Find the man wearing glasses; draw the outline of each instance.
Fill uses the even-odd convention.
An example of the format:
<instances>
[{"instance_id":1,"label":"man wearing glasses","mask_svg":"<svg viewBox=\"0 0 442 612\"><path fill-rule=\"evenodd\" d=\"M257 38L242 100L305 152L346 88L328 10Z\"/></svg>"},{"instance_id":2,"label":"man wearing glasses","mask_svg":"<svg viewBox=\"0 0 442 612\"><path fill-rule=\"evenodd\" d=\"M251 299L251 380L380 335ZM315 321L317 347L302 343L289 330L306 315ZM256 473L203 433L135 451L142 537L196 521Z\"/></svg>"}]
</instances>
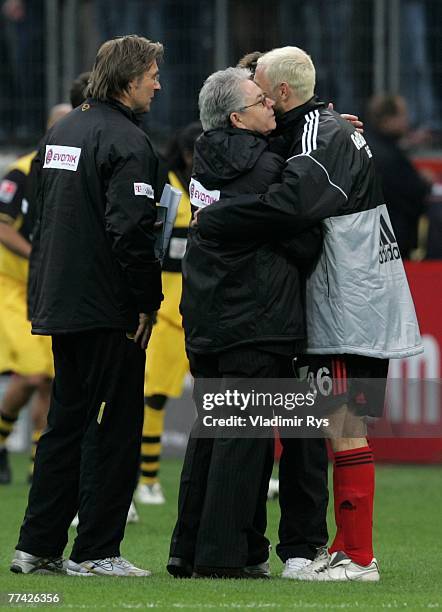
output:
<instances>
[{"instance_id":1,"label":"man wearing glasses","mask_svg":"<svg viewBox=\"0 0 442 612\"><path fill-rule=\"evenodd\" d=\"M372 531L374 488L374 458L366 437L364 417L382 416L388 359L412 356L423 351L417 320L396 239L391 226L370 148L363 136L314 96L315 68L309 56L297 47L284 47L270 52L258 59L255 80L267 95L272 96L281 115L278 127L286 144L287 161L280 184L272 186L267 193L223 202L202 211L197 217L201 240L235 242L253 237L265 241L283 231L297 232L320 222L325 245L307 280L306 296L307 350L300 360L317 395L319 406L329 414L331 427L324 435L330 438L334 456L334 486L336 535L329 549L319 550L316 560L296 550L297 530L298 482L292 472L298 468L297 439L284 439L281 472L281 507L280 542L277 552L286 564L283 577L314 581L379 581L379 566L373 555ZM312 476L312 465L307 463L305 482ZM322 385L324 375L328 376L328 385Z\"/></svg>"},{"instance_id":2,"label":"man wearing glasses","mask_svg":"<svg viewBox=\"0 0 442 612\"><path fill-rule=\"evenodd\" d=\"M242 380L291 377L291 357L304 344L305 332L299 264L314 258L320 246L320 230L313 230L283 244L272 242L259 244L252 239L244 243L230 244L202 241L197 230L190 228L187 251L183 261L183 292L181 308L191 371L195 379L194 396L199 415L190 436L181 477L178 516L172 539L168 571L175 576L193 576L263 578L269 577L269 541L265 538L267 489L273 463L273 431L270 427L266 437L230 437L226 434L212 437L202 434L202 421L205 414L202 399L207 379L231 379ZM193 175L190 187L191 204L196 208L216 206L216 199L254 192L263 193L271 183L279 181L284 159L269 151L266 136L275 129L274 103L250 78L250 72L240 68L229 68L212 74L206 81L199 95L200 118L205 132L196 142Z\"/></svg>"}]
</instances>

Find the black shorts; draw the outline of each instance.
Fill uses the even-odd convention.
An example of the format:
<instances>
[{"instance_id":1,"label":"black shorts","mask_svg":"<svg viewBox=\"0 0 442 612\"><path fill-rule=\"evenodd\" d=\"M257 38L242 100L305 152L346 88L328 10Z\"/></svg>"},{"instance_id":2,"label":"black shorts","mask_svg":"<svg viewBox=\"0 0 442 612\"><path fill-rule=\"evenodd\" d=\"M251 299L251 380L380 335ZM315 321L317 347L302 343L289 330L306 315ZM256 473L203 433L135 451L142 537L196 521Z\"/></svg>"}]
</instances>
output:
<instances>
[{"instance_id":1,"label":"black shorts","mask_svg":"<svg viewBox=\"0 0 442 612\"><path fill-rule=\"evenodd\" d=\"M341 355L301 355L296 359L295 368L300 379L308 381L310 389L316 396L315 407L322 413L330 413L344 404L357 415L362 416L382 417L384 409L386 383L388 372L389 360L357 355L345 354Z\"/></svg>"}]
</instances>

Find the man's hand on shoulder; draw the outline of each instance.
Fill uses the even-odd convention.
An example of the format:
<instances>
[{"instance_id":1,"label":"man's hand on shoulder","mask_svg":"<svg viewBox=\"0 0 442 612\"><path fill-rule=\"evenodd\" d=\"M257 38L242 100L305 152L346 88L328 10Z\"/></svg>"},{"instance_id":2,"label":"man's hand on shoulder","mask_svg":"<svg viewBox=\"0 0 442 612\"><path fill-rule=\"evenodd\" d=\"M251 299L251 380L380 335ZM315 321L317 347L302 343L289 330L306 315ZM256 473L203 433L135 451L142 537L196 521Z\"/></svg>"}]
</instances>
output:
<instances>
[{"instance_id":1,"label":"man's hand on shoulder","mask_svg":"<svg viewBox=\"0 0 442 612\"><path fill-rule=\"evenodd\" d=\"M351 114L341 113L341 117L351 123L355 128L358 132L362 134L364 132L363 125L364 125L362 121L360 121L358 116ZM334 105L330 102L328 106L329 111L330 110L334 110Z\"/></svg>"}]
</instances>

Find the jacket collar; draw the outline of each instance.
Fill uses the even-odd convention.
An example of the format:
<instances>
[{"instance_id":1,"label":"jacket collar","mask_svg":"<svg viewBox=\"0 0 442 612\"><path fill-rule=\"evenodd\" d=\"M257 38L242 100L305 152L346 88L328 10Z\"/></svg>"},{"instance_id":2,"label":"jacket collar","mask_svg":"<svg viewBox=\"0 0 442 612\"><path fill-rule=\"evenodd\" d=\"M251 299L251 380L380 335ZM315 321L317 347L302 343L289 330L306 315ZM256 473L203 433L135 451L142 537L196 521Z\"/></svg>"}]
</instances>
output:
<instances>
[{"instance_id":1,"label":"jacket collar","mask_svg":"<svg viewBox=\"0 0 442 612\"><path fill-rule=\"evenodd\" d=\"M325 108L325 103L319 100L316 95L302 105L295 108L285 113L277 118L277 126L272 135L277 136L286 133L291 128L295 126L300 119L304 117L304 115L311 111L316 109Z\"/></svg>"},{"instance_id":2,"label":"jacket collar","mask_svg":"<svg viewBox=\"0 0 442 612\"><path fill-rule=\"evenodd\" d=\"M104 103L108 105L117 110L123 114L131 121L138 126L141 124L142 115L134 113L134 111L127 106L118 101L114 99L108 98Z\"/></svg>"}]
</instances>

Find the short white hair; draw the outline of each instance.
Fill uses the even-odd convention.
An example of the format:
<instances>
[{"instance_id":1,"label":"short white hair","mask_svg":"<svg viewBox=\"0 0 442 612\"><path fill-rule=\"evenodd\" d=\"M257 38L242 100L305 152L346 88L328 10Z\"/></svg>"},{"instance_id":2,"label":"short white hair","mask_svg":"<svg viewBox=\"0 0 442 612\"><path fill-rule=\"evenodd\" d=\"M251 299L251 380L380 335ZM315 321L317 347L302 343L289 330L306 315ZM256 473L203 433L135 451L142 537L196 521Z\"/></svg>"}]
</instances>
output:
<instances>
[{"instance_id":1,"label":"short white hair","mask_svg":"<svg viewBox=\"0 0 442 612\"><path fill-rule=\"evenodd\" d=\"M218 71L210 75L206 80L199 94L199 102L200 120L204 131L220 128L225 128L230 126L230 114L241 109L245 104L245 98L246 94L241 86L242 83L251 79L251 72L244 68L230 67L226 69Z\"/></svg>"},{"instance_id":2,"label":"short white hair","mask_svg":"<svg viewBox=\"0 0 442 612\"><path fill-rule=\"evenodd\" d=\"M283 82L287 83L302 103L308 101L314 94L316 75L315 68L309 55L304 51L297 47L287 46L280 48L274 49L260 57L257 63L257 67L262 67L273 89Z\"/></svg>"}]
</instances>

